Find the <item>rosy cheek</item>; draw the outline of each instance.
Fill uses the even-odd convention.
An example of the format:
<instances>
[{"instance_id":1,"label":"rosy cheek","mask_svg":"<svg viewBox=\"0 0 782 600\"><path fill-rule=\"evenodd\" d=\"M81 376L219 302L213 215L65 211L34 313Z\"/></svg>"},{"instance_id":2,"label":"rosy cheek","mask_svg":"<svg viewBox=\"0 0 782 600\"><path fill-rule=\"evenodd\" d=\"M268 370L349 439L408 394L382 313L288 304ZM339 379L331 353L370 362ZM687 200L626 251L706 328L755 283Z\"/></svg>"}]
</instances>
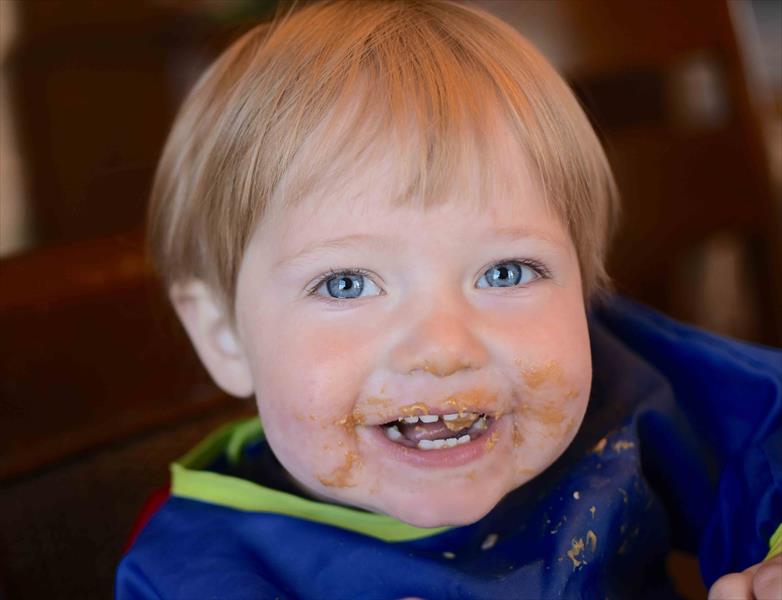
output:
<instances>
[{"instance_id":1,"label":"rosy cheek","mask_svg":"<svg viewBox=\"0 0 782 600\"><path fill-rule=\"evenodd\" d=\"M315 349L303 349L281 348L277 357L270 353L268 361L258 360L257 380L263 383L258 387L258 407L271 444L282 463L295 478L310 486L347 487L352 485L353 474L360 468L361 459L358 455L355 439L355 426L363 417L353 413L353 404L356 392L346 374L320 360Z\"/></svg>"},{"instance_id":2,"label":"rosy cheek","mask_svg":"<svg viewBox=\"0 0 782 600\"><path fill-rule=\"evenodd\" d=\"M291 354L300 356L302 360L312 365L342 365L363 357L375 338L367 333L367 328L361 324L348 320L344 323L323 323L314 318L302 321L296 328L286 334L288 340L291 340Z\"/></svg>"},{"instance_id":3,"label":"rosy cheek","mask_svg":"<svg viewBox=\"0 0 782 600\"><path fill-rule=\"evenodd\" d=\"M357 477L363 464L363 459L360 453L356 431L364 422L364 416L360 411L353 409L337 420L326 422L323 426L331 438L331 442L324 445L324 459L322 465L318 465L316 479L327 488L343 488L355 486Z\"/></svg>"},{"instance_id":4,"label":"rosy cheek","mask_svg":"<svg viewBox=\"0 0 782 600\"><path fill-rule=\"evenodd\" d=\"M514 445L520 446L525 442L532 442L541 448L557 448L570 441L581 420L589 390L582 380L585 376L578 370L574 373L566 373L556 360L533 362L520 359L517 363L520 383L520 405L516 407L513 426Z\"/></svg>"},{"instance_id":5,"label":"rosy cheek","mask_svg":"<svg viewBox=\"0 0 782 600\"><path fill-rule=\"evenodd\" d=\"M271 413L269 417L269 441L286 469L297 479L309 486L323 486L327 488L346 488L355 486L355 476L362 466L362 458L359 453L355 433L358 417L351 415L338 419L327 417L319 418L314 415L303 415L272 410L262 412Z\"/></svg>"}]
</instances>

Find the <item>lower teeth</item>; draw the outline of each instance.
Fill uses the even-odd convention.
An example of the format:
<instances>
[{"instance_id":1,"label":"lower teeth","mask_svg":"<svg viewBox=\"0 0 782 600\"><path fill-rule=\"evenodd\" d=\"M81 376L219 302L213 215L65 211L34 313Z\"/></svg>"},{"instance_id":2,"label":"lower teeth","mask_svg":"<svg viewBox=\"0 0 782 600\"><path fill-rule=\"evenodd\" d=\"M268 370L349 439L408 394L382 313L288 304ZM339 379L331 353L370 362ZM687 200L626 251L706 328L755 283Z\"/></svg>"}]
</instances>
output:
<instances>
[{"instance_id":1,"label":"lower teeth","mask_svg":"<svg viewBox=\"0 0 782 600\"><path fill-rule=\"evenodd\" d=\"M469 429L470 433L466 433L458 437L452 437L441 439L429 440L425 439L417 441L417 444L403 436L396 424L383 427L386 435L393 442L410 447L416 447L422 450L434 450L446 448L450 448L460 445L467 444L475 438L480 436L488 428L486 415L482 415Z\"/></svg>"},{"instance_id":2,"label":"lower teeth","mask_svg":"<svg viewBox=\"0 0 782 600\"><path fill-rule=\"evenodd\" d=\"M451 437L451 438L432 440L420 440L417 445L418 448L424 450L441 449L445 447L451 447L468 443L472 440L469 434L466 434L457 438Z\"/></svg>"}]
</instances>

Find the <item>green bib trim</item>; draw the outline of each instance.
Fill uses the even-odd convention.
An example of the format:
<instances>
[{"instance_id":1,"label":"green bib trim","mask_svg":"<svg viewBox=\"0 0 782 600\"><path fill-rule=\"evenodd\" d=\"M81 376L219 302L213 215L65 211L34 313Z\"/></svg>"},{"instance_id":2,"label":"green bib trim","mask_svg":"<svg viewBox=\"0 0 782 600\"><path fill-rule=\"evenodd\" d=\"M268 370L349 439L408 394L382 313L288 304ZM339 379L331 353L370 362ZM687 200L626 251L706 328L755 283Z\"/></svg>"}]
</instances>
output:
<instances>
[{"instance_id":1,"label":"green bib trim","mask_svg":"<svg viewBox=\"0 0 782 600\"><path fill-rule=\"evenodd\" d=\"M767 560L778 555L782 555L782 524L780 524L776 530L772 535L769 541L769 552L764 560Z\"/></svg>"},{"instance_id":2,"label":"green bib trim","mask_svg":"<svg viewBox=\"0 0 782 600\"><path fill-rule=\"evenodd\" d=\"M227 424L209 436L179 460L171 464L172 485L171 492L172 496L200 501L240 510L266 512L290 516L338 527L390 542L412 541L435 535L449 529L448 527L430 528L417 528L386 515L365 512L342 506L310 500L269 488L243 479L204 470L222 454L226 456L229 464L236 465L245 446L263 439L264 435L259 417L254 417L236 422Z\"/></svg>"}]
</instances>

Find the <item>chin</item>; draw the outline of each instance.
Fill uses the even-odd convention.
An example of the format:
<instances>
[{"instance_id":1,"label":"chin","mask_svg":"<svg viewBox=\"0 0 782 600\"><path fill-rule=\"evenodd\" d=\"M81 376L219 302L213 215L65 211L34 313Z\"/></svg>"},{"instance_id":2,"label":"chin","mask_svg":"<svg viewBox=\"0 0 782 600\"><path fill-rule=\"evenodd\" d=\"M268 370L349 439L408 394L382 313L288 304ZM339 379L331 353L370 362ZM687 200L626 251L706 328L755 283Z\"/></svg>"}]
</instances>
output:
<instances>
[{"instance_id":1,"label":"chin","mask_svg":"<svg viewBox=\"0 0 782 600\"><path fill-rule=\"evenodd\" d=\"M408 506L399 507L395 510L384 510L386 514L406 523L417 527L428 528L469 525L481 519L493 509L499 501L499 497L494 501L488 501L484 498L461 502L450 497L439 502L424 502L412 503Z\"/></svg>"}]
</instances>

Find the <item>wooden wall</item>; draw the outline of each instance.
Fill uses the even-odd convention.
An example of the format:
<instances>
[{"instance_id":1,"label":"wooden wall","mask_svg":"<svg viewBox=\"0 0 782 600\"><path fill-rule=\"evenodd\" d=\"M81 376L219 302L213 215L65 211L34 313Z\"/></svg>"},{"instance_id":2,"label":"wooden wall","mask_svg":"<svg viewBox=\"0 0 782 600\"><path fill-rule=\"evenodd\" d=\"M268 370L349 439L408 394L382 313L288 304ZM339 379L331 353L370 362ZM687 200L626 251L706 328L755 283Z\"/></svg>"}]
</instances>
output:
<instances>
[{"instance_id":1,"label":"wooden wall","mask_svg":"<svg viewBox=\"0 0 782 600\"><path fill-rule=\"evenodd\" d=\"M166 482L166 465L221 421L252 412L252 405L224 397L207 378L143 258L141 226L151 175L177 104L197 73L215 54L274 3L82 2L18 2L20 37L7 65L36 241L32 252L0 260L0 512L8 519L0 531L0 590L15 598L103 596L111 593L113 570L141 499ZM766 344L782 344L782 278L780 234L780 194L769 177L755 84L748 75L727 2L700 0L669 2L610 0L546 2L484 1L485 5L518 27L543 49L572 82L604 141L624 197L624 218L609 264L619 290L685 320Z\"/></svg>"}]
</instances>

